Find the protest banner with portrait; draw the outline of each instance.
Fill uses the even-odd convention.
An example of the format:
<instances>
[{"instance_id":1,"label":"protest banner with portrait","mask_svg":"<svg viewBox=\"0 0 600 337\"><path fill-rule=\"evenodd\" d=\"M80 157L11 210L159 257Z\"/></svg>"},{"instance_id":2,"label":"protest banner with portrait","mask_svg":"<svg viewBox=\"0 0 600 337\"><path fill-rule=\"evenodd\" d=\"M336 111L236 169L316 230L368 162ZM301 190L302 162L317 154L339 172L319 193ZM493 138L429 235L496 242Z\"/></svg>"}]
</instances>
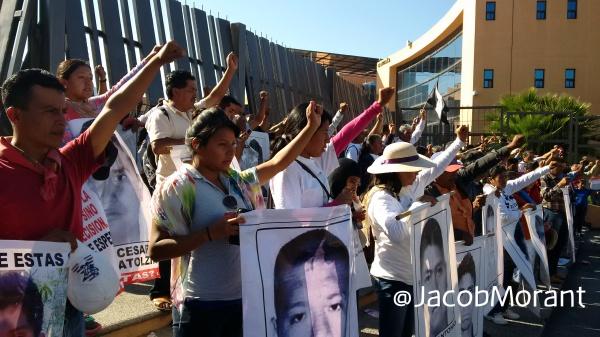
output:
<instances>
[{"instance_id":1,"label":"protest banner with portrait","mask_svg":"<svg viewBox=\"0 0 600 337\"><path fill-rule=\"evenodd\" d=\"M472 245L465 245L463 240L455 243L456 254L457 274L458 292L457 299L460 310L460 329L462 337L483 337L483 332L484 307L476 305L478 301L484 301L483 295L476 299L477 294L476 290L486 291L484 280L485 263L487 258L484 248L486 238L481 236L474 239Z\"/></svg>"},{"instance_id":2,"label":"protest banner with portrait","mask_svg":"<svg viewBox=\"0 0 600 337\"><path fill-rule=\"evenodd\" d=\"M482 231L484 239L483 249L485 253L484 267L484 274L482 278L483 286L488 292L491 295L495 288L503 295L504 289L502 284L504 263L503 258L503 245L498 210L498 199L492 192L486 196L486 203L482 210ZM489 312L496 304L497 298L495 298L489 305L485 307L485 313Z\"/></svg>"},{"instance_id":3,"label":"protest banner with portrait","mask_svg":"<svg viewBox=\"0 0 600 337\"><path fill-rule=\"evenodd\" d=\"M431 207L429 203L417 205L407 215L411 230L410 245L413 264L413 277L414 281L413 298L415 305L415 333L416 337L453 336L460 336L460 330L458 323L460 312L456 299L457 290L456 257L452 224L449 202L449 193L439 197L437 203Z\"/></svg>"},{"instance_id":4,"label":"protest banner with portrait","mask_svg":"<svg viewBox=\"0 0 600 337\"><path fill-rule=\"evenodd\" d=\"M64 314L67 298L67 292L68 262L70 247L69 243L63 243L32 241L18 241L2 240L0 244L0 336L33 336L58 337L63 335Z\"/></svg>"},{"instance_id":5,"label":"protest banner with portrait","mask_svg":"<svg viewBox=\"0 0 600 337\"><path fill-rule=\"evenodd\" d=\"M539 206L533 211L528 209L524 214L531 239L527 242L533 249L536 255L529 257L536 275L539 275L539 278L549 289L551 286L547 253L545 244L539 236L540 227L543 235L543 210L541 206ZM536 271L536 265L538 266ZM540 262L536 263L536 261Z\"/></svg>"},{"instance_id":6,"label":"protest banner with portrait","mask_svg":"<svg viewBox=\"0 0 600 337\"><path fill-rule=\"evenodd\" d=\"M112 259L116 261L119 270L121 274L121 283L126 284L148 281L158 277L158 264L151 261L148 255L148 241L151 222L150 208L142 205L149 205L151 201L151 196L139 173L137 166L129 148L119 134L115 132L106 153L106 160L103 166L95 172L82 189L84 228L83 242L92 249L107 254L113 254ZM69 127L71 134L77 135L84 131L94 120L87 118L69 120Z\"/></svg>"},{"instance_id":7,"label":"protest banner with portrait","mask_svg":"<svg viewBox=\"0 0 600 337\"><path fill-rule=\"evenodd\" d=\"M575 262L575 254L574 231L574 227L572 207L570 197L569 186L561 188L563 195L563 199L565 207L565 211L568 229L568 251L571 257L571 263Z\"/></svg>"},{"instance_id":8,"label":"protest banner with portrait","mask_svg":"<svg viewBox=\"0 0 600 337\"><path fill-rule=\"evenodd\" d=\"M350 209L347 205L337 207L254 211L244 214L246 222L240 226L244 335L272 337L326 335L334 337L358 337L358 326L355 279L352 275L354 268L354 247Z\"/></svg>"}]
</instances>

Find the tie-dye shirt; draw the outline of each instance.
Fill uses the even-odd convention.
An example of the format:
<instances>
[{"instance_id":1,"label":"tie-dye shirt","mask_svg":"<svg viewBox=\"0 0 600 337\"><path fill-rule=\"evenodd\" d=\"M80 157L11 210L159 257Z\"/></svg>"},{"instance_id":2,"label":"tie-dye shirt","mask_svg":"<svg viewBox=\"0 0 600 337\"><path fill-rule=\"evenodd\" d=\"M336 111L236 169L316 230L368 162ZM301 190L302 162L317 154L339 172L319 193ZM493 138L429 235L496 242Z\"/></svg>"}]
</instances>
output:
<instances>
[{"instance_id":1,"label":"tie-dye shirt","mask_svg":"<svg viewBox=\"0 0 600 337\"><path fill-rule=\"evenodd\" d=\"M192 165L184 164L180 169L159 185L153 196L152 209L153 223L171 236L182 236L203 230L221 219L226 212L231 211L223 203L223 198L229 195L235 197L238 208L253 209L264 208L264 200L261 194L255 168L239 172L232 169L220 176L225 192L206 179ZM228 239L223 239L205 243L187 255L173 261L172 266L172 296L175 304L179 305L184 298L193 298L210 301L221 300L233 300L241 298L241 269L238 245L229 244Z\"/></svg>"}]
</instances>

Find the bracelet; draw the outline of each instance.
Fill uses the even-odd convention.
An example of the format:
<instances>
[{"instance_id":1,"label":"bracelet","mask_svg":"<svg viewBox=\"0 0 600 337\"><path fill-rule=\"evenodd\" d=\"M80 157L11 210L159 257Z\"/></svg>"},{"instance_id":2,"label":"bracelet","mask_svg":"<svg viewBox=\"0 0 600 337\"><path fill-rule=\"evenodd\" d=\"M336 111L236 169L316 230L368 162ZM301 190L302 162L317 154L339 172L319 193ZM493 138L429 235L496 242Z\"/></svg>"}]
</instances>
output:
<instances>
[{"instance_id":1,"label":"bracelet","mask_svg":"<svg viewBox=\"0 0 600 337\"><path fill-rule=\"evenodd\" d=\"M208 237L210 243L211 241L212 243L212 238L210 234L209 227L206 227L206 233Z\"/></svg>"},{"instance_id":2,"label":"bracelet","mask_svg":"<svg viewBox=\"0 0 600 337\"><path fill-rule=\"evenodd\" d=\"M105 82L106 80L106 78L100 79L99 77L99 80L98 78L99 82Z\"/></svg>"}]
</instances>

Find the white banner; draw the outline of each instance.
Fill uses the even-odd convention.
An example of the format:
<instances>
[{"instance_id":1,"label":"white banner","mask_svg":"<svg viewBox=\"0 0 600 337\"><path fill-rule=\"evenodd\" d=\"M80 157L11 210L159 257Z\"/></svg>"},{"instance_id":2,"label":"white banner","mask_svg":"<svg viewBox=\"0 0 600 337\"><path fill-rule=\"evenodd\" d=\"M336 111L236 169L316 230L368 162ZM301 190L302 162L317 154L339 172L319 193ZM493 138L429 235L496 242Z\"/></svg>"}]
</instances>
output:
<instances>
[{"instance_id":1,"label":"white banner","mask_svg":"<svg viewBox=\"0 0 600 337\"><path fill-rule=\"evenodd\" d=\"M455 246L449 202L449 193L439 197L437 202L433 207L428 203L413 208L407 221L410 225L411 231L411 255L413 259L413 277L414 281L413 296L415 307L415 333L416 337L453 336L460 336L460 329L458 325L460 310L456 304L457 284L457 274Z\"/></svg>"},{"instance_id":2,"label":"white banner","mask_svg":"<svg viewBox=\"0 0 600 337\"><path fill-rule=\"evenodd\" d=\"M148 240L151 222L150 208L151 196L140 175L131 152L119 134L115 131L112 142L118 152L117 156L110 168L104 167L107 172L107 178L103 180L97 180L91 177L82 189L83 223L84 229L83 240L90 248L111 256L111 260L115 261L120 272L122 284L141 282L152 280L158 277L158 264L153 262L148 256ZM92 123L92 119L87 118L68 121L72 135L78 135Z\"/></svg>"},{"instance_id":3,"label":"white banner","mask_svg":"<svg viewBox=\"0 0 600 337\"><path fill-rule=\"evenodd\" d=\"M68 258L70 250L70 244L64 243L29 241L10 241L2 240L0 244L0 309L3 313L0 319L0 336L34 336L59 337L63 335L64 316L67 296Z\"/></svg>"},{"instance_id":4,"label":"white banner","mask_svg":"<svg viewBox=\"0 0 600 337\"><path fill-rule=\"evenodd\" d=\"M540 268L539 273L540 280L549 288L551 287L547 253L545 243L539 238L537 230L540 226L543 230L543 210L541 206L537 206L535 211L529 210L524 213L527 224L530 234L531 240L528 241L539 258L539 264ZM535 256L528 256L533 267L535 268Z\"/></svg>"},{"instance_id":5,"label":"white banner","mask_svg":"<svg viewBox=\"0 0 600 337\"><path fill-rule=\"evenodd\" d=\"M492 192L486 196L486 203L482 210L482 232L485 236L484 243L484 248L486 259L484 270L485 274L483 278L484 283L484 288L491 294L496 287L502 296L504 293L503 282L504 256L503 244L501 232L501 226L499 218L498 205L498 199ZM490 305L485 307L486 315L495 305L498 299L494 297L494 301Z\"/></svg>"},{"instance_id":6,"label":"white banner","mask_svg":"<svg viewBox=\"0 0 600 337\"><path fill-rule=\"evenodd\" d=\"M568 244L568 251L570 252L572 261L570 262L572 263L576 262L575 255L574 230L573 217L571 201L570 202L569 186L561 188L563 195L563 201L564 199L566 218L568 227L568 235L569 239Z\"/></svg>"},{"instance_id":7,"label":"white banner","mask_svg":"<svg viewBox=\"0 0 600 337\"><path fill-rule=\"evenodd\" d=\"M516 226L520 226L519 222L514 223L502 226L502 232L503 238L504 248L509 255L519 271L531 289L536 289L536 284L532 266L529 262L528 258L518 245L515 239L514 233L515 233Z\"/></svg>"},{"instance_id":8,"label":"white banner","mask_svg":"<svg viewBox=\"0 0 600 337\"><path fill-rule=\"evenodd\" d=\"M457 278L460 314L460 326L461 336L476 337L483 337L483 331L484 307L476 306L476 289L483 290L487 288L484 280L486 263L488 258L494 259L495 257L486 256L484 248L486 237L476 237L472 245L466 246L463 241L458 241L455 245L456 252ZM471 295L461 295L462 290L471 293ZM470 305L462 305L467 303Z\"/></svg>"},{"instance_id":9,"label":"white banner","mask_svg":"<svg viewBox=\"0 0 600 337\"><path fill-rule=\"evenodd\" d=\"M240 228L244 330L244 336L312 336L324 334L337 337L358 337L358 327L356 293L357 288L352 275L354 268L354 248L350 208L346 206L298 209L290 210L259 210L243 214L246 221Z\"/></svg>"}]
</instances>

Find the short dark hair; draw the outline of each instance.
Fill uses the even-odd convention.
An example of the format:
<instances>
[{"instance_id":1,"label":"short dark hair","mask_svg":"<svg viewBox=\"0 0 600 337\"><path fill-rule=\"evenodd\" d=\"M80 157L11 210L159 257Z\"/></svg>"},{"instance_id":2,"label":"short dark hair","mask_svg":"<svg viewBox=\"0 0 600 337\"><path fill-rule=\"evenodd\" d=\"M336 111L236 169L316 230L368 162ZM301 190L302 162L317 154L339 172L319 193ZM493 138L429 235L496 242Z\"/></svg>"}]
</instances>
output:
<instances>
[{"instance_id":1,"label":"short dark hair","mask_svg":"<svg viewBox=\"0 0 600 337\"><path fill-rule=\"evenodd\" d=\"M519 162L520 161L516 158L508 158L507 160L507 164L512 165L518 164Z\"/></svg>"},{"instance_id":2,"label":"short dark hair","mask_svg":"<svg viewBox=\"0 0 600 337\"><path fill-rule=\"evenodd\" d=\"M438 222L435 218L429 218L426 222L423 228L421 236L420 249L420 254L421 264L424 260L423 257L425 250L428 246L437 246L445 260L445 255L444 251L442 234L440 226Z\"/></svg>"},{"instance_id":3,"label":"short dark hair","mask_svg":"<svg viewBox=\"0 0 600 337\"><path fill-rule=\"evenodd\" d=\"M186 131L186 144L191 145L191 141L193 138L197 138L200 145L206 145L212 136L219 130L223 128L227 128L233 131L236 137L240 134L240 130L227 116L223 110L213 107L204 110L198 114L193 123Z\"/></svg>"},{"instance_id":4,"label":"short dark hair","mask_svg":"<svg viewBox=\"0 0 600 337\"><path fill-rule=\"evenodd\" d=\"M189 71L183 70L175 70L168 74L165 81L165 84L168 98L171 99L173 95L172 89L176 88L178 89L185 88L189 79L194 81L197 79Z\"/></svg>"},{"instance_id":5,"label":"short dark hair","mask_svg":"<svg viewBox=\"0 0 600 337\"><path fill-rule=\"evenodd\" d=\"M457 274L458 279L460 282L461 277L467 274L471 274L471 275L473 279L474 283L476 283L476 269L473 257L470 253L467 253L459 264Z\"/></svg>"},{"instance_id":6,"label":"short dark hair","mask_svg":"<svg viewBox=\"0 0 600 337\"><path fill-rule=\"evenodd\" d=\"M241 107L243 105L238 101L234 98L235 97L229 95L225 95L221 100L218 106L222 109L224 109L228 106L232 104L236 105Z\"/></svg>"},{"instance_id":7,"label":"short dark hair","mask_svg":"<svg viewBox=\"0 0 600 337\"><path fill-rule=\"evenodd\" d=\"M22 312L25 316L27 322L33 330L35 336L39 336L42 328L44 309L42 298L37 286L30 277L15 271L0 272L0 310L16 303L22 303Z\"/></svg>"},{"instance_id":8,"label":"short dark hair","mask_svg":"<svg viewBox=\"0 0 600 337\"><path fill-rule=\"evenodd\" d=\"M350 271L349 264L349 253L345 244L338 237L326 230L322 229L314 229L299 235L288 242L280 248L275 261L274 270L274 300L276 315L279 316L281 312L286 310L285 305L289 298L286 287L290 281L286 279L284 275L295 267L300 266L309 261L317 258L325 261L334 263L338 278L338 286L347 304L349 300L348 280Z\"/></svg>"},{"instance_id":9,"label":"short dark hair","mask_svg":"<svg viewBox=\"0 0 600 337\"><path fill-rule=\"evenodd\" d=\"M501 174L503 174L507 171L505 167L500 165L496 165L498 166L495 166L490 169L488 174L490 179L492 179Z\"/></svg>"},{"instance_id":10,"label":"short dark hair","mask_svg":"<svg viewBox=\"0 0 600 337\"><path fill-rule=\"evenodd\" d=\"M26 109L31 99L31 91L34 86L37 85L42 87L54 89L64 94L64 87L54 75L45 70L39 69L25 69L27 70L22 70L13 75L4 82L1 89L2 95L2 101L5 109L12 107L22 109Z\"/></svg>"}]
</instances>

